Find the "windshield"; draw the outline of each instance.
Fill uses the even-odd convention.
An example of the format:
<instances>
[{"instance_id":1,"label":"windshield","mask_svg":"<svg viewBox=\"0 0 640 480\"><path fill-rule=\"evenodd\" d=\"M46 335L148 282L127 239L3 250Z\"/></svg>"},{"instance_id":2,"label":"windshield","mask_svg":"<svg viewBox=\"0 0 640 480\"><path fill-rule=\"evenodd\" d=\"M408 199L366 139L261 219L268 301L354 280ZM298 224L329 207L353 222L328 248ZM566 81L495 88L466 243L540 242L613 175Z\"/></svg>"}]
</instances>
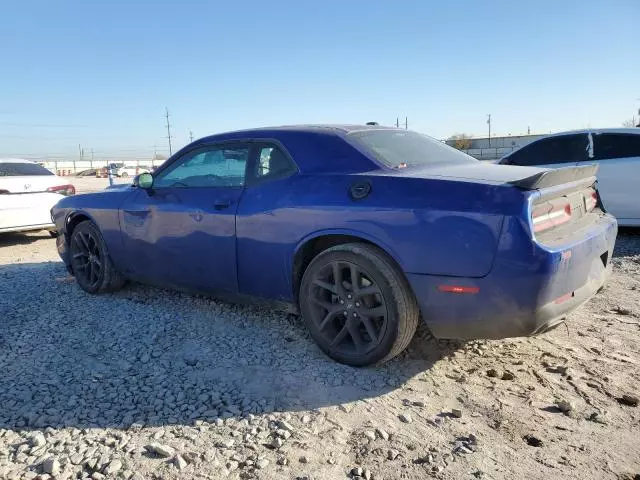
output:
<instances>
[{"instance_id":1,"label":"windshield","mask_svg":"<svg viewBox=\"0 0 640 480\"><path fill-rule=\"evenodd\" d=\"M387 130L370 130L354 132L349 136L373 155L380 162L386 166L393 168L402 168L410 166L424 166L436 163L473 163L478 160L430 137L415 132L389 129Z\"/></svg>"},{"instance_id":2,"label":"windshield","mask_svg":"<svg viewBox=\"0 0 640 480\"><path fill-rule=\"evenodd\" d=\"M11 176L34 176L53 175L53 173L40 165L31 163L16 162L14 163L0 163L0 177Z\"/></svg>"}]
</instances>

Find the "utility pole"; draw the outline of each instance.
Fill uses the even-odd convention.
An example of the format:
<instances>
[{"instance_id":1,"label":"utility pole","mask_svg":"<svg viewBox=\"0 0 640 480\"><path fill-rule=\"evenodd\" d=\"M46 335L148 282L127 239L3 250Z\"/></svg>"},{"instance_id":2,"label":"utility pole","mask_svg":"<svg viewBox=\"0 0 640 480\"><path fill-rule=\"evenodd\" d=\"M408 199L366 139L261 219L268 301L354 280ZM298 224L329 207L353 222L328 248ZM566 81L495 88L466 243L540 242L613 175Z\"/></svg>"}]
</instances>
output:
<instances>
[{"instance_id":1,"label":"utility pole","mask_svg":"<svg viewBox=\"0 0 640 480\"><path fill-rule=\"evenodd\" d=\"M396 120L396 127L399 128L399 117L397 117Z\"/></svg>"},{"instance_id":2,"label":"utility pole","mask_svg":"<svg viewBox=\"0 0 640 480\"><path fill-rule=\"evenodd\" d=\"M169 150L169 156L171 156L172 155L171 132L170 130L169 115L168 107L165 107L166 111L165 118L166 116L166 121L167 135Z\"/></svg>"},{"instance_id":3,"label":"utility pole","mask_svg":"<svg viewBox=\"0 0 640 480\"><path fill-rule=\"evenodd\" d=\"M193 142L193 132L190 130L189 129L190 142Z\"/></svg>"},{"instance_id":4,"label":"utility pole","mask_svg":"<svg viewBox=\"0 0 640 480\"><path fill-rule=\"evenodd\" d=\"M409 129L408 128L408 117L405 117L405 130Z\"/></svg>"},{"instance_id":5,"label":"utility pole","mask_svg":"<svg viewBox=\"0 0 640 480\"><path fill-rule=\"evenodd\" d=\"M90 168L94 167L93 166L94 155L94 151L92 147L91 149L91 153Z\"/></svg>"},{"instance_id":6,"label":"utility pole","mask_svg":"<svg viewBox=\"0 0 640 480\"><path fill-rule=\"evenodd\" d=\"M487 114L488 133L489 133L488 137L489 147L491 144L491 114Z\"/></svg>"},{"instance_id":7,"label":"utility pole","mask_svg":"<svg viewBox=\"0 0 640 480\"><path fill-rule=\"evenodd\" d=\"M83 152L82 149L81 144L78 145L79 149L79 160L82 161ZM74 174L76 173L76 162L74 158L73 162L73 166Z\"/></svg>"}]
</instances>

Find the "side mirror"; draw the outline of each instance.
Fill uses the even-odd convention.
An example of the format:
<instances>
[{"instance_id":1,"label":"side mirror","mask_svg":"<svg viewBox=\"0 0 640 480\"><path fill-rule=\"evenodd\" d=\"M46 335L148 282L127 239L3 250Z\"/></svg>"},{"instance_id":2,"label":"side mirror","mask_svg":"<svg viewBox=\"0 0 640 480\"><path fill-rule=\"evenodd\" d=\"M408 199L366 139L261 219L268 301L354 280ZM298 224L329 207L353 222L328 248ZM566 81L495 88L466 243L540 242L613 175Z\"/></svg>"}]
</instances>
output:
<instances>
[{"instance_id":1,"label":"side mirror","mask_svg":"<svg viewBox=\"0 0 640 480\"><path fill-rule=\"evenodd\" d=\"M153 176L149 173L143 173L135 177L134 182L134 186L136 186L143 189L151 189L153 185Z\"/></svg>"}]
</instances>

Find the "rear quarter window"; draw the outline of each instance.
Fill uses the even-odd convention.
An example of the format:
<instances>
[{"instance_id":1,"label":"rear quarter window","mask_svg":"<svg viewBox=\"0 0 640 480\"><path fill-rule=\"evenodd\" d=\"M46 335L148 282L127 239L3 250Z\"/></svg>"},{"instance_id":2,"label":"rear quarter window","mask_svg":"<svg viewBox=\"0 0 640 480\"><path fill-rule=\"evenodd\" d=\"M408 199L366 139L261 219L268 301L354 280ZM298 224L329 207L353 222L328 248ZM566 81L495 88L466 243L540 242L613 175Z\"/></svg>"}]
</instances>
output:
<instances>
[{"instance_id":1,"label":"rear quarter window","mask_svg":"<svg viewBox=\"0 0 640 480\"><path fill-rule=\"evenodd\" d=\"M618 158L640 157L640 134L594 134L594 160L602 160Z\"/></svg>"},{"instance_id":2,"label":"rear quarter window","mask_svg":"<svg viewBox=\"0 0 640 480\"><path fill-rule=\"evenodd\" d=\"M0 177L15 176L36 176L53 175L53 173L45 168L37 164L16 162L14 163L0 163Z\"/></svg>"}]
</instances>

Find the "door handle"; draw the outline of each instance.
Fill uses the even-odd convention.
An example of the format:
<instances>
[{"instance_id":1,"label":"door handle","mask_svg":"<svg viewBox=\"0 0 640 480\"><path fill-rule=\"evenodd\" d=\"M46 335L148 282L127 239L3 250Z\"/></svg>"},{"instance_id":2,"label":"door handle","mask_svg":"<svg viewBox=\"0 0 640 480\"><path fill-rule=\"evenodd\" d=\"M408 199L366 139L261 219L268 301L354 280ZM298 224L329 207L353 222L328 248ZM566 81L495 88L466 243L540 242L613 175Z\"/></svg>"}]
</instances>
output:
<instances>
[{"instance_id":1,"label":"door handle","mask_svg":"<svg viewBox=\"0 0 640 480\"><path fill-rule=\"evenodd\" d=\"M150 210L136 210L124 209L123 211L128 214L131 215L139 217L143 217L147 216L150 212Z\"/></svg>"},{"instance_id":2,"label":"door handle","mask_svg":"<svg viewBox=\"0 0 640 480\"><path fill-rule=\"evenodd\" d=\"M232 204L231 200L227 199L223 199L219 200L214 201L214 208L217 210L221 210L227 208Z\"/></svg>"}]
</instances>

